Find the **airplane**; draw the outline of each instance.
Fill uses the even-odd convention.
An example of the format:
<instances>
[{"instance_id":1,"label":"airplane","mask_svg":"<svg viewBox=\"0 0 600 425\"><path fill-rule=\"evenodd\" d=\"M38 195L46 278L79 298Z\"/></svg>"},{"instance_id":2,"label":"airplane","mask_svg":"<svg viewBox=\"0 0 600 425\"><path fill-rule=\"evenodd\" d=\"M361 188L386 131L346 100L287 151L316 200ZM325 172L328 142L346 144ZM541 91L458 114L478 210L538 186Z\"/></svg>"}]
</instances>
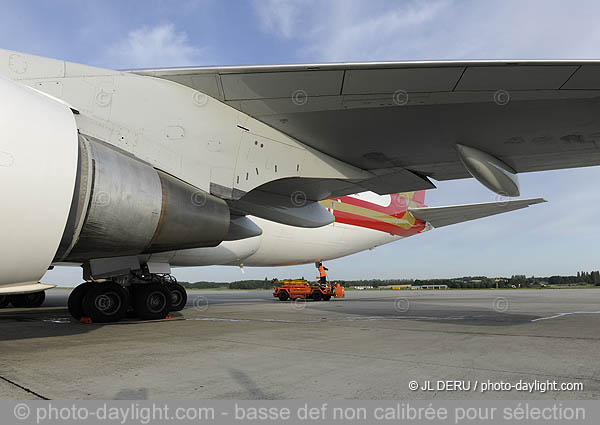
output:
<instances>
[{"instance_id":1,"label":"airplane","mask_svg":"<svg viewBox=\"0 0 600 425\"><path fill-rule=\"evenodd\" d=\"M4 243L0 248L0 306L34 307L43 304L45 291L55 286L38 282L48 269L59 264L82 267L85 282L70 292L68 310L75 319L88 318L97 323L117 322L131 312L143 319L159 319L186 306L186 292L171 275L171 267L222 265L245 267L292 265L332 260L440 227L528 207L545 201L540 198L438 207L425 206L425 191L435 188L434 181L473 178L502 197L519 197L518 173L600 165L600 61L446 61L237 66L130 70L110 70L0 49L0 199L0 228Z\"/></svg>"}]
</instances>

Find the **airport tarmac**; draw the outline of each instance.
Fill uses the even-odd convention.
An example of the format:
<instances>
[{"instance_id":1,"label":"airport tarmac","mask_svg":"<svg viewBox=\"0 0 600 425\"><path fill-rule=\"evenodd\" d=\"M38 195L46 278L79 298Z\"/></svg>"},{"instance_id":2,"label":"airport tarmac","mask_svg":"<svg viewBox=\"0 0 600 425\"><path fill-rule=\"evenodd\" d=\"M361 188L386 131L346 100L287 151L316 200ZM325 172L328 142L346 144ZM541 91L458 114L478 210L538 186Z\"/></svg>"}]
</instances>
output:
<instances>
[{"instance_id":1,"label":"airport tarmac","mask_svg":"<svg viewBox=\"0 0 600 425\"><path fill-rule=\"evenodd\" d=\"M346 298L327 301L279 302L267 291L189 291L188 307L169 320L150 322L127 321L116 324L80 324L69 319L66 304L69 290L50 290L45 305L36 310L0 309L0 398L97 399L407 399L598 399L600 393L600 289L554 290L357 291L346 291ZM483 382L532 382L583 383L583 391L495 391L481 392ZM437 381L468 381L472 388L467 391L437 391ZM410 381L431 381L434 391L409 390Z\"/></svg>"}]
</instances>

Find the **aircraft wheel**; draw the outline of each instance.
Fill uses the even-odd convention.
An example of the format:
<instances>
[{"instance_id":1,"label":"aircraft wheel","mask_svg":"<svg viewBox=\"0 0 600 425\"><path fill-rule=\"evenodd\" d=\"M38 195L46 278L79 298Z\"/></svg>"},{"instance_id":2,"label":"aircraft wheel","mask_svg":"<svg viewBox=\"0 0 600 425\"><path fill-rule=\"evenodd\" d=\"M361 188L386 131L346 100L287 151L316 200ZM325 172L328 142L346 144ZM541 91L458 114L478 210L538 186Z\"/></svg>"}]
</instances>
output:
<instances>
[{"instance_id":1,"label":"aircraft wheel","mask_svg":"<svg viewBox=\"0 0 600 425\"><path fill-rule=\"evenodd\" d=\"M185 306L187 302L187 293L184 287L177 283L169 283L167 286L170 291L171 295L171 311L181 311Z\"/></svg>"},{"instance_id":2,"label":"aircraft wheel","mask_svg":"<svg viewBox=\"0 0 600 425\"><path fill-rule=\"evenodd\" d=\"M84 315L90 317L93 323L103 323L116 322L124 318L129 305L129 296L126 289L114 282L108 282L106 283L97 283L91 285L83 299L83 309Z\"/></svg>"},{"instance_id":3,"label":"aircraft wheel","mask_svg":"<svg viewBox=\"0 0 600 425\"><path fill-rule=\"evenodd\" d=\"M128 309L125 316L127 318L132 318L130 319L137 318L138 318L137 314L134 309L133 306L130 305L128 308Z\"/></svg>"},{"instance_id":4,"label":"aircraft wheel","mask_svg":"<svg viewBox=\"0 0 600 425\"><path fill-rule=\"evenodd\" d=\"M314 291L312 295L312 299L316 301L320 301L322 298L322 293L319 291Z\"/></svg>"},{"instance_id":5,"label":"aircraft wheel","mask_svg":"<svg viewBox=\"0 0 600 425\"><path fill-rule=\"evenodd\" d=\"M146 320L164 319L172 309L171 292L166 284L156 283L136 285L133 294L133 306L135 311L140 318Z\"/></svg>"},{"instance_id":6,"label":"aircraft wheel","mask_svg":"<svg viewBox=\"0 0 600 425\"><path fill-rule=\"evenodd\" d=\"M88 282L84 282L73 289L69 296L68 301L68 310L71 315L74 319L79 320L83 317L83 299L87 293L90 287L94 283Z\"/></svg>"},{"instance_id":7,"label":"aircraft wheel","mask_svg":"<svg viewBox=\"0 0 600 425\"><path fill-rule=\"evenodd\" d=\"M322 299L325 301L329 301L331 299L331 295L324 295Z\"/></svg>"},{"instance_id":8,"label":"aircraft wheel","mask_svg":"<svg viewBox=\"0 0 600 425\"><path fill-rule=\"evenodd\" d=\"M10 302L9 299L7 295L0 295L0 308L5 308L9 303Z\"/></svg>"},{"instance_id":9,"label":"aircraft wheel","mask_svg":"<svg viewBox=\"0 0 600 425\"><path fill-rule=\"evenodd\" d=\"M8 297L11 303L14 307L21 308L33 308L41 306L45 300L45 291L36 292L27 294L23 294L11 295Z\"/></svg>"},{"instance_id":10,"label":"aircraft wheel","mask_svg":"<svg viewBox=\"0 0 600 425\"><path fill-rule=\"evenodd\" d=\"M281 291L278 293L278 297L280 301L284 301L288 300L289 296L289 294L285 291Z\"/></svg>"}]
</instances>

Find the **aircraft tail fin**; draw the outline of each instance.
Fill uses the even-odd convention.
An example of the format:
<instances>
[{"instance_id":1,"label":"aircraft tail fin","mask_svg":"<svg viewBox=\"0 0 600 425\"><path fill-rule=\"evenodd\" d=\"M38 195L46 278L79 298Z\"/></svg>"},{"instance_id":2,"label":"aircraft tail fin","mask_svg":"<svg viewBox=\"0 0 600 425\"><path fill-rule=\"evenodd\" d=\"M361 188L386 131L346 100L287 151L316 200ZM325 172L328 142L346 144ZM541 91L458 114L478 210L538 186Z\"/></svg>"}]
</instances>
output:
<instances>
[{"instance_id":1,"label":"aircraft tail fin","mask_svg":"<svg viewBox=\"0 0 600 425\"><path fill-rule=\"evenodd\" d=\"M409 207L408 210L414 217L423 222L428 223L435 228L477 219L520 209L529 207L531 205L548 202L542 198L536 198L532 199L523 199L473 204L436 207L427 207L419 208Z\"/></svg>"},{"instance_id":2,"label":"aircraft tail fin","mask_svg":"<svg viewBox=\"0 0 600 425\"><path fill-rule=\"evenodd\" d=\"M393 215L406 213L407 209L414 208L420 208L425 207L425 196L426 190L421 190L419 191L390 194L391 200L390 206L393 211L391 211L392 216Z\"/></svg>"}]
</instances>

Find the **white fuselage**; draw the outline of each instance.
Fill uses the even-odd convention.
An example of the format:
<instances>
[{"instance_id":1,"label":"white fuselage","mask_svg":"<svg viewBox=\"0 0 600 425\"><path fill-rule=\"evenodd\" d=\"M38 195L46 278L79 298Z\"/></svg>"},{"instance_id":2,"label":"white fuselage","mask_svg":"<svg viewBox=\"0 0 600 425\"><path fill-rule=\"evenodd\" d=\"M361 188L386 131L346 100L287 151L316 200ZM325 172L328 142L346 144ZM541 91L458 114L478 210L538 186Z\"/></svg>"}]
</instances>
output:
<instances>
[{"instance_id":1,"label":"white fuselage","mask_svg":"<svg viewBox=\"0 0 600 425\"><path fill-rule=\"evenodd\" d=\"M342 223L333 223L324 227L311 229L295 227L276 223L256 217L249 217L264 230L262 235L237 241L224 241L218 247L190 249L167 253L156 254L152 256L152 261L167 261L173 266L199 266L214 265L257 266L280 266L301 264L334 259L377 247L381 245L401 239L401 237L383 232Z\"/></svg>"}]
</instances>

